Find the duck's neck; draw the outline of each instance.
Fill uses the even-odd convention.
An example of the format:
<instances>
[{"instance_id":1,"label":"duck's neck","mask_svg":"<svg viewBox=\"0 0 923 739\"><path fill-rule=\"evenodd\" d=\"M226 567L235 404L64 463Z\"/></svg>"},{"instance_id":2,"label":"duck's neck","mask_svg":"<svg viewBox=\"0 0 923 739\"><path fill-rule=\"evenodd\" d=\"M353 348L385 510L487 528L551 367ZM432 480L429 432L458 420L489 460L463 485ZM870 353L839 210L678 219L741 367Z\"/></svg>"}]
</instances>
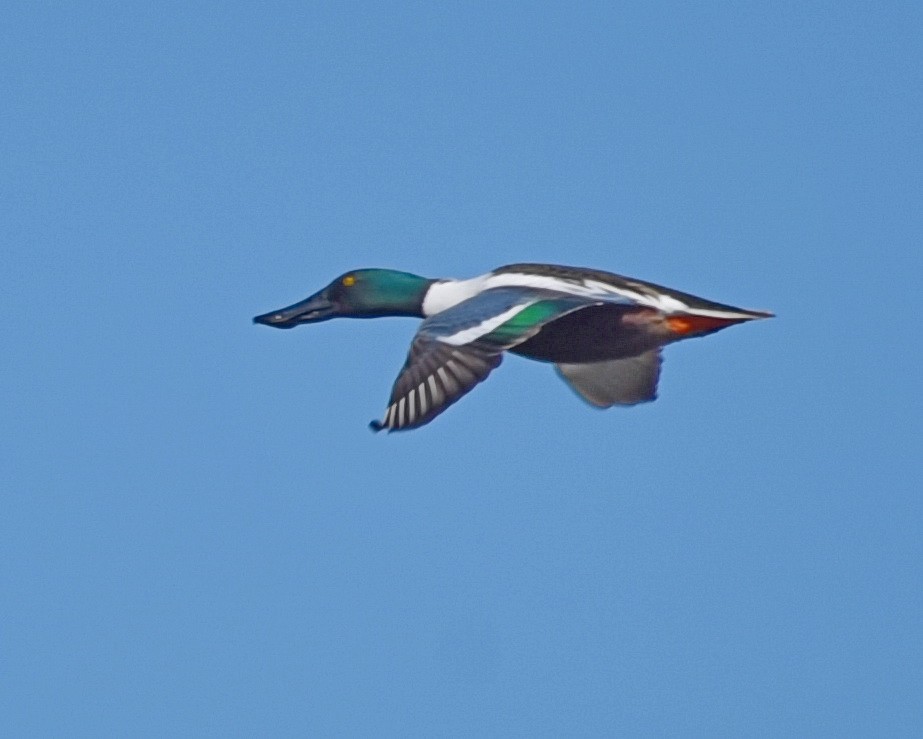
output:
<instances>
[{"instance_id":1,"label":"duck's neck","mask_svg":"<svg viewBox=\"0 0 923 739\"><path fill-rule=\"evenodd\" d=\"M413 274L394 270L376 269L363 269L349 275L356 286L352 293L347 293L348 298L339 315L361 318L371 318L387 316L401 316L424 317L422 305L429 288L436 281Z\"/></svg>"}]
</instances>

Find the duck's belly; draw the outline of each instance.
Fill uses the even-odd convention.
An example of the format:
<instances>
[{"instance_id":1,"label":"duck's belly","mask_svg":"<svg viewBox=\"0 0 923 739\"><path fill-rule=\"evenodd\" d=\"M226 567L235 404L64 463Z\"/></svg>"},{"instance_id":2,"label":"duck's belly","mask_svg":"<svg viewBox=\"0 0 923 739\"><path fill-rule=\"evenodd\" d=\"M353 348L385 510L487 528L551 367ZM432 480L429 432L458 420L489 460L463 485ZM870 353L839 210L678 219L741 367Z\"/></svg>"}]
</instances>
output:
<instances>
[{"instance_id":1,"label":"duck's belly","mask_svg":"<svg viewBox=\"0 0 923 739\"><path fill-rule=\"evenodd\" d=\"M674 337L663 321L663 314L653 309L609 305L605 306L591 306L569 314L544 326L538 334L512 349L513 353L541 361L568 363L589 363L635 356L667 343Z\"/></svg>"}]
</instances>

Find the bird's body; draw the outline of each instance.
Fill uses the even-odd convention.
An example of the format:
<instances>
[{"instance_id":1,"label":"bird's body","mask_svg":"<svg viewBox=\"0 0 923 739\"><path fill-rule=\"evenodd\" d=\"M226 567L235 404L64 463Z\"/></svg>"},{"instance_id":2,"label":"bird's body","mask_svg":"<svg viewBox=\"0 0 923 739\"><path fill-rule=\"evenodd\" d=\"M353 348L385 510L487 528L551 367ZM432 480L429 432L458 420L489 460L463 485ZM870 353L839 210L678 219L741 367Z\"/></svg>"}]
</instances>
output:
<instances>
[{"instance_id":1,"label":"bird's body","mask_svg":"<svg viewBox=\"0 0 923 739\"><path fill-rule=\"evenodd\" d=\"M743 310L649 283L598 270L542 264L514 264L468 280L432 280L393 270L359 270L344 274L321 291L293 306L254 318L256 322L283 328L340 316L367 317L406 315L424 318L413 341L408 359L394 386L384 420L372 424L375 429L405 430L427 423L483 380L500 362L505 350L538 361L555 363L562 378L587 401L596 406L630 405L655 399L662 346L686 338L705 335L737 323L773 315L766 312Z\"/></svg>"}]
</instances>

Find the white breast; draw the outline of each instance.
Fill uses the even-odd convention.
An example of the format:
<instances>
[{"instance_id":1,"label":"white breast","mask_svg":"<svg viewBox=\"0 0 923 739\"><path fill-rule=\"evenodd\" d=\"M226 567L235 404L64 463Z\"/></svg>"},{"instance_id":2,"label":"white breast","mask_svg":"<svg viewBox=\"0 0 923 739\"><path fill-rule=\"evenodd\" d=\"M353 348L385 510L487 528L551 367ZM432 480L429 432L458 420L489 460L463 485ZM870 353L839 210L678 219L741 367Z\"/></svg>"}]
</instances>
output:
<instances>
[{"instance_id":1,"label":"white breast","mask_svg":"<svg viewBox=\"0 0 923 739\"><path fill-rule=\"evenodd\" d=\"M443 311L481 292L487 275L464 280L448 280L436 282L431 285L422 303L422 313L427 317Z\"/></svg>"}]
</instances>

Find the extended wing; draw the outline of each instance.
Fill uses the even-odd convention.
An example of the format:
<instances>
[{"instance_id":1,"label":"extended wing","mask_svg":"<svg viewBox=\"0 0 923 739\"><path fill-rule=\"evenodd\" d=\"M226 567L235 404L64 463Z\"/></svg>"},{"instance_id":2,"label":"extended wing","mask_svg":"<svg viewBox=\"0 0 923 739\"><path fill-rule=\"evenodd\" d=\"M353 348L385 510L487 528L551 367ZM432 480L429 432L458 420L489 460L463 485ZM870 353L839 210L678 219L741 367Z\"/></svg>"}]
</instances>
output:
<instances>
[{"instance_id":1,"label":"extended wing","mask_svg":"<svg viewBox=\"0 0 923 739\"><path fill-rule=\"evenodd\" d=\"M426 424L485 379L501 362L503 352L535 335L545 324L571 312L600 302L591 298L543 290L504 287L488 290L428 318L420 326L413 340L408 357L394 385L383 420L370 423L374 430L408 430Z\"/></svg>"}]
</instances>

